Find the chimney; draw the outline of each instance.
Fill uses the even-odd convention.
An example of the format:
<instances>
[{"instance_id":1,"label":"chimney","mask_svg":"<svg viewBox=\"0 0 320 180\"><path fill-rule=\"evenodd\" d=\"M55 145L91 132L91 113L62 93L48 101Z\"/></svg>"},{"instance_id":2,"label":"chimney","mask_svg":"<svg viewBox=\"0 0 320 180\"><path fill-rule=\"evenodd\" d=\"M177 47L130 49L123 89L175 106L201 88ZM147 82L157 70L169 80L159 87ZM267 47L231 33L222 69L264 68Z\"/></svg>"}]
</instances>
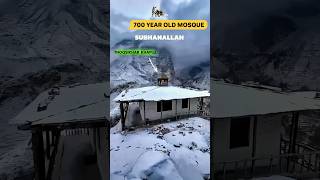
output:
<instances>
[{"instance_id":1,"label":"chimney","mask_svg":"<svg viewBox=\"0 0 320 180\"><path fill-rule=\"evenodd\" d=\"M168 86L168 78L163 72L158 79L158 86Z\"/></svg>"}]
</instances>

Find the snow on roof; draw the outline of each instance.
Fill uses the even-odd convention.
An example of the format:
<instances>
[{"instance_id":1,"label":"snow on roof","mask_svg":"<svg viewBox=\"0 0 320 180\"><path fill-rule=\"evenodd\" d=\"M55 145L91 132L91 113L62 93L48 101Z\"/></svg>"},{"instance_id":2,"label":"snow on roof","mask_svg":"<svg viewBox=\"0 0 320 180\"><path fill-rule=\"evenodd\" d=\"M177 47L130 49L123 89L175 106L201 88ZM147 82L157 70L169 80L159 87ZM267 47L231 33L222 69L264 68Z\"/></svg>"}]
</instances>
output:
<instances>
[{"instance_id":1,"label":"snow on roof","mask_svg":"<svg viewBox=\"0 0 320 180\"><path fill-rule=\"evenodd\" d=\"M106 119L107 111L107 106L109 106L109 100L105 97L105 93L108 87L108 83L100 83L96 84L71 86L55 88L46 91L42 93L31 103L21 112L14 118L9 123L20 125L18 124L24 124L30 122L34 124L59 123L75 121L80 121L97 120Z\"/></svg>"},{"instance_id":2,"label":"snow on roof","mask_svg":"<svg viewBox=\"0 0 320 180\"><path fill-rule=\"evenodd\" d=\"M296 111L307 110L315 110L320 109L320 100L309 98L302 96L298 96L291 93L279 92L274 91L270 90L260 89L245 86L226 83L225 82L212 80L211 83L212 93L213 95L211 105L213 102L213 109L211 109L214 118L237 117L251 115L259 115L275 113Z\"/></svg>"},{"instance_id":3,"label":"snow on roof","mask_svg":"<svg viewBox=\"0 0 320 180\"><path fill-rule=\"evenodd\" d=\"M119 94L113 101L118 101L116 102L125 101L138 101L142 100L149 101L158 101L163 100L182 99L188 98L205 97L209 97L210 93L207 91L202 91L194 90L172 86L146 86L148 87L137 88L126 90Z\"/></svg>"}]
</instances>

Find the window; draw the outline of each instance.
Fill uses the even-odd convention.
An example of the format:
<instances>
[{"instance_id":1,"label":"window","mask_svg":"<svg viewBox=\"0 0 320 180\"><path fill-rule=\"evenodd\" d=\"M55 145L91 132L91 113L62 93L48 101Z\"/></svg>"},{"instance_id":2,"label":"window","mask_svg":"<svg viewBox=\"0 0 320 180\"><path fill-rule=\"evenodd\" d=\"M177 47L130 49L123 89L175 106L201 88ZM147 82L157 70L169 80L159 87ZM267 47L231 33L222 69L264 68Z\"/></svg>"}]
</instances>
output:
<instances>
[{"instance_id":1,"label":"window","mask_svg":"<svg viewBox=\"0 0 320 180\"><path fill-rule=\"evenodd\" d=\"M188 103L189 103L188 99L182 99L182 108L188 108Z\"/></svg>"},{"instance_id":2,"label":"window","mask_svg":"<svg viewBox=\"0 0 320 180\"><path fill-rule=\"evenodd\" d=\"M162 101L162 107L163 105L162 110L163 111L168 111L172 110L172 101L170 100L168 101ZM157 104L157 112L161 112L161 101L158 101Z\"/></svg>"},{"instance_id":3,"label":"window","mask_svg":"<svg viewBox=\"0 0 320 180\"><path fill-rule=\"evenodd\" d=\"M241 147L245 147L249 146L250 130L250 117L243 117L241 118L235 118L231 119L230 130L230 149L235 148Z\"/></svg>"}]
</instances>

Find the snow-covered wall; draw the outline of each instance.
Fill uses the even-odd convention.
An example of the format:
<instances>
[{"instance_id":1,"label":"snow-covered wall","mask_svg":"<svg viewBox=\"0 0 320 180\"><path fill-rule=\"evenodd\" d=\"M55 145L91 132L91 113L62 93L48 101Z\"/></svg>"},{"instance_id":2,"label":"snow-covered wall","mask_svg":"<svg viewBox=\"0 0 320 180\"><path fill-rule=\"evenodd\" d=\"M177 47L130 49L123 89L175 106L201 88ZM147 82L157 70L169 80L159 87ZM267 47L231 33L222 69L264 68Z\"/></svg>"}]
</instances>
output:
<instances>
[{"instance_id":1,"label":"snow-covered wall","mask_svg":"<svg viewBox=\"0 0 320 180\"><path fill-rule=\"evenodd\" d=\"M182 101L180 98L179 100L173 100L172 101L172 110L170 111L163 111L162 114L162 119L175 117L176 115L176 106L177 106L177 114L180 115L187 115L189 111L189 108L182 108ZM146 110L145 114L145 118L149 120L157 120L161 119L161 112L157 112L157 102L153 101L146 101L145 104L145 110ZM199 98L191 98L190 101L190 114L194 114L198 109L199 103ZM140 102L140 105L139 105L142 118L144 121L144 102ZM177 105L176 103L176 101L177 101Z\"/></svg>"},{"instance_id":2,"label":"snow-covered wall","mask_svg":"<svg viewBox=\"0 0 320 180\"><path fill-rule=\"evenodd\" d=\"M231 118L215 119L214 126L214 136L213 147L220 147L218 148L214 148L214 155L215 163L230 161L237 161L246 159L251 158L252 154L253 140L253 135L254 117L250 116L250 121L249 146L230 149L230 128ZM281 114L269 115L262 115L257 117L256 142L256 157L275 156L280 155L280 136L283 128L281 124L282 117L288 114L282 112ZM255 164L259 166L264 166L269 164L269 161L261 162L263 161L259 161ZM221 170L222 166L216 166L217 170ZM247 165L250 166L250 162L249 161Z\"/></svg>"}]
</instances>

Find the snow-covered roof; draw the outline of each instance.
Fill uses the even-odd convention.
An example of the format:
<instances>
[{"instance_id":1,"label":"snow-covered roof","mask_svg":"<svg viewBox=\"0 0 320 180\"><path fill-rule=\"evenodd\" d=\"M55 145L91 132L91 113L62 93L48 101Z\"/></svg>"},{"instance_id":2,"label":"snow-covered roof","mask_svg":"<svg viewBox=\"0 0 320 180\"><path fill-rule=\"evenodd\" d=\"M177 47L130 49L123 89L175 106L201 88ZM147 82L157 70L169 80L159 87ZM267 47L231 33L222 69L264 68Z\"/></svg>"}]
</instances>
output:
<instances>
[{"instance_id":1,"label":"snow-covered roof","mask_svg":"<svg viewBox=\"0 0 320 180\"><path fill-rule=\"evenodd\" d=\"M146 86L148 87L135 88L127 90L124 91L117 96L113 101L119 102L122 101L141 101L139 100L150 101L170 100L177 99L193 98L202 97L209 97L210 95L209 91L204 91L194 90L173 86Z\"/></svg>"},{"instance_id":2,"label":"snow-covered roof","mask_svg":"<svg viewBox=\"0 0 320 180\"><path fill-rule=\"evenodd\" d=\"M213 96L211 102L213 106L211 109L211 113L214 118L237 117L241 116L270 114L275 113L296 111L307 110L313 110L320 109L320 100L307 97L291 93L279 92L269 90L250 87L245 86L226 83L225 82L212 80L211 83L212 92Z\"/></svg>"},{"instance_id":3,"label":"snow-covered roof","mask_svg":"<svg viewBox=\"0 0 320 180\"><path fill-rule=\"evenodd\" d=\"M106 119L107 112L107 108L109 105L109 100L105 96L108 87L108 83L97 83L99 84L82 85L59 87L59 89L53 89L55 92L52 91L52 89L46 91L42 93L31 103L21 112L14 118L9 123L16 124L24 124L30 122L34 125L35 124L62 123L66 122L85 121L89 121ZM42 111L38 109L39 105L47 108Z\"/></svg>"}]
</instances>

